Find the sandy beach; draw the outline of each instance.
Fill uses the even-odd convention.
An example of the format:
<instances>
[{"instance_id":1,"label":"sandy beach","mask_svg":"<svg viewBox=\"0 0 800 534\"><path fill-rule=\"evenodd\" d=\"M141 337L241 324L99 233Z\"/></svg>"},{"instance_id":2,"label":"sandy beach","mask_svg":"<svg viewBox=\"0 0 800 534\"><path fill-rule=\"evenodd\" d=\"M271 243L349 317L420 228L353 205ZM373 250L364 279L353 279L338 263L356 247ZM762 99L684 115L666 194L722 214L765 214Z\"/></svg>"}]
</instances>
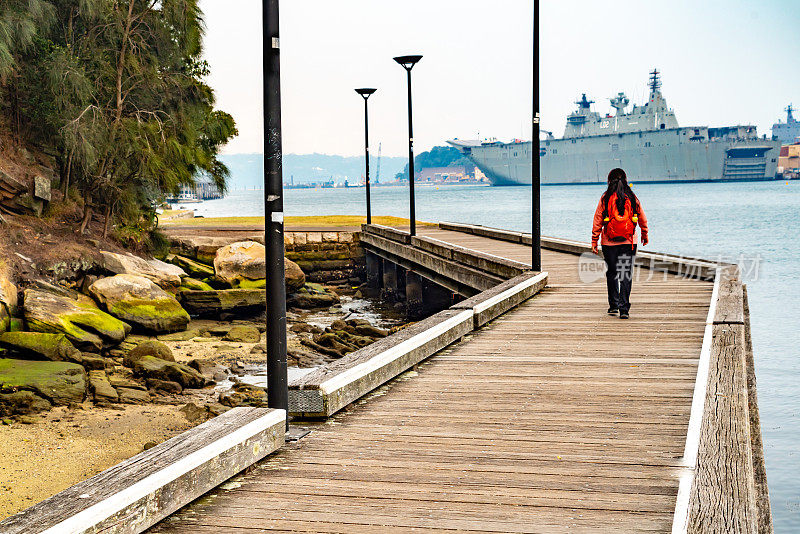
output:
<instances>
[{"instance_id":1,"label":"sandy beach","mask_svg":"<svg viewBox=\"0 0 800 534\"><path fill-rule=\"evenodd\" d=\"M194 426L175 405L118 405L113 408L100 408L87 402L73 407L57 407L39 416L30 418L32 423L11 422L0 427L0 441L3 445L3 453L0 457L0 518L5 518L100 472L142 451L147 443L160 443Z\"/></svg>"}]
</instances>

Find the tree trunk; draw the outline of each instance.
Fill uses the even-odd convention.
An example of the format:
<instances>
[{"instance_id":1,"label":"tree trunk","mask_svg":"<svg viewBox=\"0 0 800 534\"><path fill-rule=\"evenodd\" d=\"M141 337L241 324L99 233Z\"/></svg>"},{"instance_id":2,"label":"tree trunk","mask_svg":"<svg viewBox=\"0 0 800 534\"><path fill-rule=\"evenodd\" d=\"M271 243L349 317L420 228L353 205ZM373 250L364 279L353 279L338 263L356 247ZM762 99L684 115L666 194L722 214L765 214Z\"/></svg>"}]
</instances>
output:
<instances>
[{"instance_id":1,"label":"tree trunk","mask_svg":"<svg viewBox=\"0 0 800 534\"><path fill-rule=\"evenodd\" d=\"M66 200L70 183L72 163L73 157L73 150L71 150L68 157L66 169L65 174L62 178L61 185L61 189L63 196L64 200Z\"/></svg>"},{"instance_id":2,"label":"tree trunk","mask_svg":"<svg viewBox=\"0 0 800 534\"><path fill-rule=\"evenodd\" d=\"M113 204L107 204L105 210L104 216L105 218L103 234L103 239L107 238L111 225L113 214Z\"/></svg>"},{"instance_id":3,"label":"tree trunk","mask_svg":"<svg viewBox=\"0 0 800 534\"><path fill-rule=\"evenodd\" d=\"M90 195L87 193L84 198L84 211L82 219L80 224L79 233L84 236L88 225L91 220L93 212L90 202Z\"/></svg>"},{"instance_id":4,"label":"tree trunk","mask_svg":"<svg viewBox=\"0 0 800 534\"><path fill-rule=\"evenodd\" d=\"M128 43L130 36L133 20L134 0L129 0L128 12L122 37L122 47L120 51L117 68L116 79L116 124L121 120L123 107L123 96L122 85L126 56L128 49Z\"/></svg>"}]
</instances>

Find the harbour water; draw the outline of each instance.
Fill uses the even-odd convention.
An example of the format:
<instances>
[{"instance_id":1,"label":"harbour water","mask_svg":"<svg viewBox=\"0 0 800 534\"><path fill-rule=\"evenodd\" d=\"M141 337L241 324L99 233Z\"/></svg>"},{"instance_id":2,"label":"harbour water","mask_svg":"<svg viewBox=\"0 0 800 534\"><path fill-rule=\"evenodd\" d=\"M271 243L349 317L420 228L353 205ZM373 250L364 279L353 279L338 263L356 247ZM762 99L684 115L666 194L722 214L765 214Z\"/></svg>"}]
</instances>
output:
<instances>
[{"instance_id":1,"label":"harbour water","mask_svg":"<svg viewBox=\"0 0 800 534\"><path fill-rule=\"evenodd\" d=\"M745 268L751 312L759 401L770 494L776 532L800 532L800 374L800 238L800 182L771 181L767 182L674 184L633 184L635 193L640 197L650 225L650 250L740 261ZM531 187L440 186L417 187L417 219L430 221L451 220L530 232ZM589 241L593 211L604 188L593 185L544 187L542 191L542 231L545 235ZM286 190L285 215L364 214L364 188L340 189ZM223 199L196 204L197 214L208 217L263 215L263 194L259 191L239 191ZM404 187L373 187L373 214L408 216L408 190ZM632 317L636 314L634 289Z\"/></svg>"}]
</instances>

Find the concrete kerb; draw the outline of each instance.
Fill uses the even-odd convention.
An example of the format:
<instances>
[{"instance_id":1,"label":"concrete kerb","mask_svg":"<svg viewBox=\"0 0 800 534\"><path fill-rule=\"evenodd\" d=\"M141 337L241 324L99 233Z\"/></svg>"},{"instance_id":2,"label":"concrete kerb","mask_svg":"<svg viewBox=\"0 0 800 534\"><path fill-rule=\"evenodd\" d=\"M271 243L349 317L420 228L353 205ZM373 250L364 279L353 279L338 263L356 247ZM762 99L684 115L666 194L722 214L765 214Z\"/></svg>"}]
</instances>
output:
<instances>
[{"instance_id":1,"label":"concrete kerb","mask_svg":"<svg viewBox=\"0 0 800 534\"><path fill-rule=\"evenodd\" d=\"M284 442L285 411L242 407L233 409L61 492L1 522L0 529L4 534L39 533L53 534L74 533L86 534L99 532L119 534L140 533L282 446Z\"/></svg>"},{"instance_id":2,"label":"concrete kerb","mask_svg":"<svg viewBox=\"0 0 800 534\"><path fill-rule=\"evenodd\" d=\"M373 390L472 331L473 327L473 310L445 310L394 334L348 355L289 384L289 410L291 415L312 418L328 417Z\"/></svg>"},{"instance_id":3,"label":"concrete kerb","mask_svg":"<svg viewBox=\"0 0 800 534\"><path fill-rule=\"evenodd\" d=\"M538 273L529 271L466 300L451 307L451 309L473 309L473 314L474 329L479 328L490 321L517 306L546 287L548 279L548 272L542 272Z\"/></svg>"}]
</instances>

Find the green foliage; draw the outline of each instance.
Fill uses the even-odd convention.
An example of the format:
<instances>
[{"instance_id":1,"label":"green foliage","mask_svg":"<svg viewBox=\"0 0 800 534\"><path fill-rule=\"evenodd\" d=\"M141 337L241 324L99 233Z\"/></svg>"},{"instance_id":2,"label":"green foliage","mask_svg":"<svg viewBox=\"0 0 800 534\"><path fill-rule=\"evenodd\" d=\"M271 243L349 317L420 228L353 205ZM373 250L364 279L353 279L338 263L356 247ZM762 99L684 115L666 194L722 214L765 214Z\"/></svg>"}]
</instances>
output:
<instances>
[{"instance_id":1,"label":"green foliage","mask_svg":"<svg viewBox=\"0 0 800 534\"><path fill-rule=\"evenodd\" d=\"M27 50L33 43L40 31L46 30L53 20L54 8L51 2L43 0L1 0L0 5L0 79L5 79L10 76L17 65L19 55Z\"/></svg>"},{"instance_id":2,"label":"green foliage","mask_svg":"<svg viewBox=\"0 0 800 534\"><path fill-rule=\"evenodd\" d=\"M157 258L164 259L170 252L170 246L171 246L169 238L164 233L157 229L155 229L150 231L147 244L148 252Z\"/></svg>"},{"instance_id":3,"label":"green foliage","mask_svg":"<svg viewBox=\"0 0 800 534\"><path fill-rule=\"evenodd\" d=\"M469 162L458 149L453 147L441 146L435 146L430 151L422 152L414 157L415 173L426 168L443 167L463 165L469 165ZM397 174L394 178L404 180L408 180L408 164L406 164L403 171Z\"/></svg>"},{"instance_id":4,"label":"green foliage","mask_svg":"<svg viewBox=\"0 0 800 534\"><path fill-rule=\"evenodd\" d=\"M8 115L18 118L19 134L59 156L62 185L77 187L87 207L115 217L121 225L118 234L137 241L136 234L150 232L139 219L166 193L175 193L181 185L193 184L198 177L208 177L224 192L229 171L218 157L220 148L237 133L233 117L214 108L214 92L204 81L210 68L202 58L203 22L198 0L1 0L0 5L0 103ZM15 81L2 83L13 72Z\"/></svg>"}]
</instances>

